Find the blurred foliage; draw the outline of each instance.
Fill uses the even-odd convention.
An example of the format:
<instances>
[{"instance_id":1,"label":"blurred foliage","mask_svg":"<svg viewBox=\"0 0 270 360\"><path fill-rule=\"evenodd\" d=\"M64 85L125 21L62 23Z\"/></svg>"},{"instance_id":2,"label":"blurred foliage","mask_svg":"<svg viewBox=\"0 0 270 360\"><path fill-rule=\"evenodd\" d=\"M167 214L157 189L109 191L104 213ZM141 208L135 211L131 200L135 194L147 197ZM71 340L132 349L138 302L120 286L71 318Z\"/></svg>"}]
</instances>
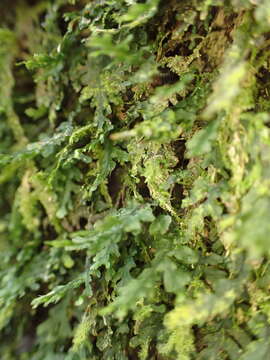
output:
<instances>
[{"instance_id":1,"label":"blurred foliage","mask_svg":"<svg viewBox=\"0 0 270 360\"><path fill-rule=\"evenodd\" d=\"M127 359L150 360L265 360L270 356L270 310L269 286L270 282L269 222L270 204L270 62L270 3L266 0L144 0L25 0L9 2L1 0L0 47L0 257L0 354L2 360L123 360Z\"/></svg>"}]
</instances>

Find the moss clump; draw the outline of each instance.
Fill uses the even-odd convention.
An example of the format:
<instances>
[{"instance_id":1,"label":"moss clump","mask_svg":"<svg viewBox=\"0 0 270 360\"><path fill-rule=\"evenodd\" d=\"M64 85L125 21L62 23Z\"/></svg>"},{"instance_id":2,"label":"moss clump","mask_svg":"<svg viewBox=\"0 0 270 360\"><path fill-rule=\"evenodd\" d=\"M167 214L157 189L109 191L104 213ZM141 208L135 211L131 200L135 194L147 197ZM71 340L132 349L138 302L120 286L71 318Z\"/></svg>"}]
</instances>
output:
<instances>
[{"instance_id":1,"label":"moss clump","mask_svg":"<svg viewBox=\"0 0 270 360\"><path fill-rule=\"evenodd\" d=\"M269 278L270 147L269 114L270 73L269 64L270 6L268 1L238 0L222 1L216 0L170 1L154 0L83 0L25 1L1 2L0 49L0 251L0 302L1 360L82 360L86 359L193 360L266 360L269 352Z\"/></svg>"}]
</instances>

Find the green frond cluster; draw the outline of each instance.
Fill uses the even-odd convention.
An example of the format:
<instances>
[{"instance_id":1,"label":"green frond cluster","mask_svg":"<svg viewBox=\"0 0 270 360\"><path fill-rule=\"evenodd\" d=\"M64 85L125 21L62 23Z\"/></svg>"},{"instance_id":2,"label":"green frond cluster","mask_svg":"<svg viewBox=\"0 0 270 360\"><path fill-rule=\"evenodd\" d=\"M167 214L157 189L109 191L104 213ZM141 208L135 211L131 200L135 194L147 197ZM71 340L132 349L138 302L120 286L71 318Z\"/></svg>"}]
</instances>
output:
<instances>
[{"instance_id":1,"label":"green frond cluster","mask_svg":"<svg viewBox=\"0 0 270 360\"><path fill-rule=\"evenodd\" d=\"M0 360L267 360L270 352L270 250L269 242L270 226L270 2L266 0L61 0L13 1L1 0L0 41L0 271Z\"/></svg>"}]
</instances>

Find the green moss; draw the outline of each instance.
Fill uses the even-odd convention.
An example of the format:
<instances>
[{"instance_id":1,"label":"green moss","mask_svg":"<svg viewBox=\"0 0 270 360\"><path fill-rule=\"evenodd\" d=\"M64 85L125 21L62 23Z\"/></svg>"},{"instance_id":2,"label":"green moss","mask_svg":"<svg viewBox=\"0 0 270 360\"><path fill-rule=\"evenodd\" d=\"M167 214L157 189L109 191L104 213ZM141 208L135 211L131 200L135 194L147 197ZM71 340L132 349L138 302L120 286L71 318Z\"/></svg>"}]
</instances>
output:
<instances>
[{"instance_id":1,"label":"green moss","mask_svg":"<svg viewBox=\"0 0 270 360\"><path fill-rule=\"evenodd\" d=\"M104 0L38 1L24 1L7 4L4 0L0 7L3 13L0 26L0 250L0 305L1 359L6 360L95 360L160 359L265 360L269 352L269 219L270 199L269 62L270 6L267 1L239 0L221 1Z\"/></svg>"}]
</instances>

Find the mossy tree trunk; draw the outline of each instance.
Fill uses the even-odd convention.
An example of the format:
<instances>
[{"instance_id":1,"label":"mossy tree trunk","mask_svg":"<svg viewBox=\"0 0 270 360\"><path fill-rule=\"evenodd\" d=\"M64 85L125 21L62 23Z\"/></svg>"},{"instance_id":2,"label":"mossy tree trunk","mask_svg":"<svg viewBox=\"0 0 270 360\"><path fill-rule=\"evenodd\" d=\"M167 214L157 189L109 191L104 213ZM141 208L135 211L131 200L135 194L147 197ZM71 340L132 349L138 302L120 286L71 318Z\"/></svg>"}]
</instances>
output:
<instances>
[{"instance_id":1,"label":"mossy tree trunk","mask_svg":"<svg viewBox=\"0 0 270 360\"><path fill-rule=\"evenodd\" d=\"M187 360L265 360L269 357L270 307L269 299L270 167L269 97L270 77L269 67L270 5L269 0L167 0L100 0L10 1L2 0L0 6L0 189L0 283L0 352L2 360L83 360L90 359Z\"/></svg>"}]
</instances>

